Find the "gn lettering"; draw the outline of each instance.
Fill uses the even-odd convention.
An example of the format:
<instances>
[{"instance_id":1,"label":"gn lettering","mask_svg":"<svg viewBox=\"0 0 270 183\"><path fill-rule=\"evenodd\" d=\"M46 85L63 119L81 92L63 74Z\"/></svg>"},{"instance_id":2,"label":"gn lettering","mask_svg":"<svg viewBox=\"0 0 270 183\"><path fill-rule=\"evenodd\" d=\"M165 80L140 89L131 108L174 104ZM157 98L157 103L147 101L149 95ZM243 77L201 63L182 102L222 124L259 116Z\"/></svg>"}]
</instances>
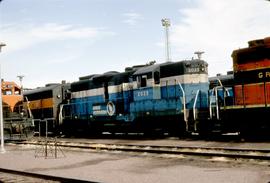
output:
<instances>
[{"instance_id":1,"label":"gn lettering","mask_svg":"<svg viewBox=\"0 0 270 183\"><path fill-rule=\"evenodd\" d=\"M258 78L262 79L263 78L270 78L270 72L269 71L267 72L262 72L258 73Z\"/></svg>"},{"instance_id":2,"label":"gn lettering","mask_svg":"<svg viewBox=\"0 0 270 183\"><path fill-rule=\"evenodd\" d=\"M138 93L138 97L148 96L149 95L148 91L139 91Z\"/></svg>"}]
</instances>

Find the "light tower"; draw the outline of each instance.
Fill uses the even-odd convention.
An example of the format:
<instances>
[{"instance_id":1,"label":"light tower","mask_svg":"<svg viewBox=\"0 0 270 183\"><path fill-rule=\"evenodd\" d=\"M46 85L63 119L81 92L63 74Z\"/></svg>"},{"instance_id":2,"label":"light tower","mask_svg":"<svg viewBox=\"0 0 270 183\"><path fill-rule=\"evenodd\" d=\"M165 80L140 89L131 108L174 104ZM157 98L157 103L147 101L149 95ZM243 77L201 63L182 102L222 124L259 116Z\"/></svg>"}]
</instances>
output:
<instances>
[{"instance_id":1,"label":"light tower","mask_svg":"<svg viewBox=\"0 0 270 183\"><path fill-rule=\"evenodd\" d=\"M21 95L23 95L23 86L22 82L24 77L26 76L23 75L18 75L17 77L19 78L21 90Z\"/></svg>"},{"instance_id":2,"label":"light tower","mask_svg":"<svg viewBox=\"0 0 270 183\"><path fill-rule=\"evenodd\" d=\"M170 60L170 55L169 40L169 27L171 24L170 25L170 20L167 18L165 18L161 20L162 24L163 28L164 26L165 32L165 39L166 55L166 59L168 63L171 59Z\"/></svg>"},{"instance_id":3,"label":"light tower","mask_svg":"<svg viewBox=\"0 0 270 183\"><path fill-rule=\"evenodd\" d=\"M0 126L1 140L0 153L5 153L4 142L4 133L3 118L3 113L2 98L2 85L1 70L1 65L0 67L0 88L1 86L0 91ZM0 51L1 53L2 47L6 46L6 44L1 42L0 43Z\"/></svg>"}]
</instances>

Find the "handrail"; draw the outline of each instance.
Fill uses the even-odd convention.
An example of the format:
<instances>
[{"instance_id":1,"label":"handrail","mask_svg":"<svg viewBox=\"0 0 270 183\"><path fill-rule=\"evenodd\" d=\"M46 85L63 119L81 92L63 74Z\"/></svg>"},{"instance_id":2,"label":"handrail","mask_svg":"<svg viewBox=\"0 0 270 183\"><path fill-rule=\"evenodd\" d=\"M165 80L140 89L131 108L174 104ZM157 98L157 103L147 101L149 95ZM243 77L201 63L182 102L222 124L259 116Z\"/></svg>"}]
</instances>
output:
<instances>
[{"instance_id":1,"label":"handrail","mask_svg":"<svg viewBox=\"0 0 270 183\"><path fill-rule=\"evenodd\" d=\"M188 131L188 123L186 113L186 101L185 92L180 82L178 81L177 81L179 85L183 95L183 106L184 120L186 124L186 128Z\"/></svg>"},{"instance_id":2,"label":"handrail","mask_svg":"<svg viewBox=\"0 0 270 183\"><path fill-rule=\"evenodd\" d=\"M212 112L212 98L211 96L210 98L209 104L210 102L209 106L209 110L210 118L211 120L213 115ZM211 90L209 91L212 92L213 92L214 89L213 89ZM211 95L211 94L210 92L210 97Z\"/></svg>"},{"instance_id":3,"label":"handrail","mask_svg":"<svg viewBox=\"0 0 270 183\"><path fill-rule=\"evenodd\" d=\"M218 89L222 88L222 90L223 88L229 97L230 95L228 89L223 86L218 86L214 87L211 91L212 93L213 91L215 95L216 107L216 112L218 121L220 118L219 113L219 109L218 96L218 92L217 94ZM210 96L210 100L209 104L210 102L209 108L210 118L211 120L213 115L212 112L212 102L213 102L211 97Z\"/></svg>"},{"instance_id":4,"label":"handrail","mask_svg":"<svg viewBox=\"0 0 270 183\"><path fill-rule=\"evenodd\" d=\"M195 122L196 120L196 110L195 112L196 108L196 105L199 94L200 90L197 90L194 102L193 107L193 117Z\"/></svg>"},{"instance_id":5,"label":"handrail","mask_svg":"<svg viewBox=\"0 0 270 183\"><path fill-rule=\"evenodd\" d=\"M230 95L229 90L228 89L224 87L224 88L227 93L228 98Z\"/></svg>"},{"instance_id":6,"label":"handrail","mask_svg":"<svg viewBox=\"0 0 270 183\"><path fill-rule=\"evenodd\" d=\"M217 120L219 120L219 109L218 111L219 107L218 100L217 88L219 87L215 87L215 91L216 103L216 110ZM223 87L223 86L222 85L222 87Z\"/></svg>"},{"instance_id":7,"label":"handrail","mask_svg":"<svg viewBox=\"0 0 270 183\"><path fill-rule=\"evenodd\" d=\"M219 84L219 86L224 88L227 93L228 96L230 96L230 94L227 88L223 86L223 85L220 79L218 78L216 78ZM217 87L218 87L218 86L217 85Z\"/></svg>"},{"instance_id":8,"label":"handrail","mask_svg":"<svg viewBox=\"0 0 270 183\"><path fill-rule=\"evenodd\" d=\"M220 88L224 88L222 89L226 88L222 86L217 86L212 89L215 95L216 106L216 110L217 120L221 119L220 118L219 114L219 110L218 95L217 90ZM210 109L210 119L212 119L212 102L210 98L210 107L209 105Z\"/></svg>"},{"instance_id":9,"label":"handrail","mask_svg":"<svg viewBox=\"0 0 270 183\"><path fill-rule=\"evenodd\" d=\"M30 103L27 97L25 95L26 104L29 115L29 118L33 119L32 120L32 126L34 126L34 122L33 118L34 118L29 104Z\"/></svg>"},{"instance_id":10,"label":"handrail","mask_svg":"<svg viewBox=\"0 0 270 183\"><path fill-rule=\"evenodd\" d=\"M220 79L217 78L218 82L219 82L220 86L224 86L223 85Z\"/></svg>"},{"instance_id":11,"label":"handrail","mask_svg":"<svg viewBox=\"0 0 270 183\"><path fill-rule=\"evenodd\" d=\"M63 113L62 115L64 104L61 104L60 106L58 118L59 122L59 125L62 125L63 123Z\"/></svg>"}]
</instances>

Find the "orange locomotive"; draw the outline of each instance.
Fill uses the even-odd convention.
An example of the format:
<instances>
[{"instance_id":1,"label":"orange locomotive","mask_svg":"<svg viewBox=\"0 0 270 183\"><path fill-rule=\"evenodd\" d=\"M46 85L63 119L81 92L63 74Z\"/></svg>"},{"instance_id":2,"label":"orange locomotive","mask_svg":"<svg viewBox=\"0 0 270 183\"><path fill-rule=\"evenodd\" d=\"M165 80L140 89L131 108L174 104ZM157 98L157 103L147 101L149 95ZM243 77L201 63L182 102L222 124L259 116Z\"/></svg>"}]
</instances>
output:
<instances>
[{"instance_id":1,"label":"orange locomotive","mask_svg":"<svg viewBox=\"0 0 270 183\"><path fill-rule=\"evenodd\" d=\"M20 111L22 108L22 101L21 88L14 82L2 81L2 97L4 113L4 116L11 112L20 112Z\"/></svg>"},{"instance_id":2,"label":"orange locomotive","mask_svg":"<svg viewBox=\"0 0 270 183\"><path fill-rule=\"evenodd\" d=\"M270 36L268 38L250 41L249 42L249 47L243 49L235 50L232 55L233 59L233 63L235 83L235 89L234 87L235 95L235 105L242 105L246 107L265 107L270 106Z\"/></svg>"},{"instance_id":3,"label":"orange locomotive","mask_svg":"<svg viewBox=\"0 0 270 183\"><path fill-rule=\"evenodd\" d=\"M21 92L22 92L21 88L14 82L2 81L2 94L3 110L4 128L6 138L13 138L15 134L17 136L20 138L25 137L29 137L30 133L32 135L33 128L32 119L28 116L27 111L24 110L23 105L23 97ZM6 135L9 135L9 137L7 136Z\"/></svg>"},{"instance_id":4,"label":"orange locomotive","mask_svg":"<svg viewBox=\"0 0 270 183\"><path fill-rule=\"evenodd\" d=\"M232 89L234 95L226 96L225 99L224 106L219 107L221 108L220 114L222 122L226 127L226 129L237 131L246 136L256 136L259 134L268 134L270 130L269 116L270 112L270 37L263 39L249 41L249 46L245 48L234 50L232 54L233 62L233 73L234 77L231 89ZM230 103L226 101L232 101Z\"/></svg>"}]
</instances>

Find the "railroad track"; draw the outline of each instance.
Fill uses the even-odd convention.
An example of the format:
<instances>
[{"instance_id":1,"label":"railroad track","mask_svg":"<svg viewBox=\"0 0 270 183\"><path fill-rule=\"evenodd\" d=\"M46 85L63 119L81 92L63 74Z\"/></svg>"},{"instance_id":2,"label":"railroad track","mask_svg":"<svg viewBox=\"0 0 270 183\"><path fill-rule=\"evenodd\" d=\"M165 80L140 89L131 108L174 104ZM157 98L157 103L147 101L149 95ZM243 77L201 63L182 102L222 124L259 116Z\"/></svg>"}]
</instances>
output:
<instances>
[{"instance_id":1,"label":"railroad track","mask_svg":"<svg viewBox=\"0 0 270 183\"><path fill-rule=\"evenodd\" d=\"M48 175L34 173L21 171L14 170L8 169L0 168L0 182L7 182L11 183L24 182L37 182L61 183L77 182L80 183L94 183L94 182L76 179L73 179L64 177L60 177Z\"/></svg>"},{"instance_id":2,"label":"railroad track","mask_svg":"<svg viewBox=\"0 0 270 183\"><path fill-rule=\"evenodd\" d=\"M190 156L213 157L223 157L237 159L245 159L266 160L270 160L270 150L254 149L249 149L245 148L240 149L238 148L204 147L198 147L176 146L161 146L141 145L121 144L99 143L83 142L57 141L49 140L45 142L51 146L55 145L58 147L77 149L82 149L100 151L116 151L127 152L146 153L159 154L182 155ZM45 141L41 141L35 140L36 141L31 141L17 142L17 144L34 145L39 146L44 145Z\"/></svg>"}]
</instances>

